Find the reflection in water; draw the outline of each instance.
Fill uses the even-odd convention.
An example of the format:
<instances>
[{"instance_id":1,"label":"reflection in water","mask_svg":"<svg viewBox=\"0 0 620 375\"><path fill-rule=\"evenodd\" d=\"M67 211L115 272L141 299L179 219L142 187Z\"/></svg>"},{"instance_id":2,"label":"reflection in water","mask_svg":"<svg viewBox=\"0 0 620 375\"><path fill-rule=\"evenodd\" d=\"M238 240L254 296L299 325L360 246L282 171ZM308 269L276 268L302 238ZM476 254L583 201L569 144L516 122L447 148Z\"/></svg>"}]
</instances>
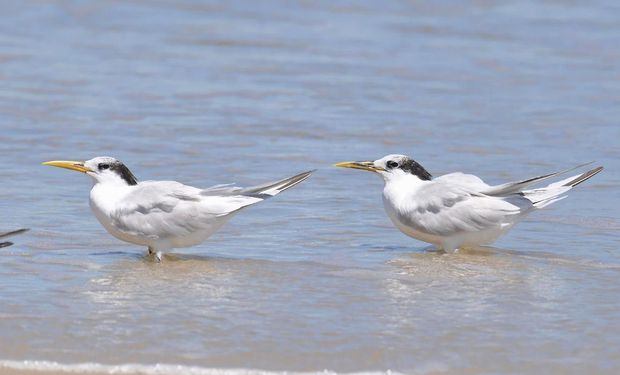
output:
<instances>
[{"instance_id":1,"label":"reflection in water","mask_svg":"<svg viewBox=\"0 0 620 375\"><path fill-rule=\"evenodd\" d=\"M385 286L398 315L397 321L402 320L402 314L409 315L409 306L416 304L428 304L437 306L450 300L454 309L435 309L426 313L437 319L454 319L453 314L485 314L486 309L493 308L496 295L504 293L516 285L523 284L525 265L515 257L507 256L495 248L464 249L451 254L435 250L406 254L390 261L387 264L394 269L393 276L387 279Z\"/></svg>"},{"instance_id":2,"label":"reflection in water","mask_svg":"<svg viewBox=\"0 0 620 375\"><path fill-rule=\"evenodd\" d=\"M589 320L590 307L574 301L575 285L571 280L575 274L580 279L584 273L596 278L600 277L601 269L586 262L556 255L525 252L490 247L462 250L453 254L429 251L402 254L386 263L392 269L391 276L383 280L383 287L390 300L385 318L391 334L402 335L404 327L409 327L408 336L421 338L430 336L441 337L440 332L452 341L465 343L485 342L489 339L484 333L512 327L515 331L504 335L522 343L529 341L538 335L539 345L556 340L556 330L561 329L582 310L585 315L579 319ZM443 308L448 303L451 309ZM441 345L450 345L454 344L447 342Z\"/></svg>"},{"instance_id":3,"label":"reflection in water","mask_svg":"<svg viewBox=\"0 0 620 375\"><path fill-rule=\"evenodd\" d=\"M237 284L233 279L236 262L245 262L232 259L195 255L165 254L164 263L153 262L151 258L147 255L139 257L138 261L124 259L106 267L99 272L102 276L91 280L93 287L85 292L94 302L109 305L121 306L127 304L132 305L141 300L168 300L172 297L190 301L194 300L192 296L199 296L199 300L208 300L213 303L217 303L221 299L226 297Z\"/></svg>"}]
</instances>

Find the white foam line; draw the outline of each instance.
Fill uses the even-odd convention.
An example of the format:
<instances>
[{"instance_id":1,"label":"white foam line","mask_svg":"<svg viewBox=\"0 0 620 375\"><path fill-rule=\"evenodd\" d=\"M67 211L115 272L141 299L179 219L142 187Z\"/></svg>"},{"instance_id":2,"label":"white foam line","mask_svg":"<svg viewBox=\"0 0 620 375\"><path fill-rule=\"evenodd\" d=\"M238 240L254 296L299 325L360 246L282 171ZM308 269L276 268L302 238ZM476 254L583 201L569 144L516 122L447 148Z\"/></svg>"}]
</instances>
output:
<instances>
[{"instance_id":1,"label":"white foam line","mask_svg":"<svg viewBox=\"0 0 620 375\"><path fill-rule=\"evenodd\" d=\"M99 374L129 374L152 375L175 375L179 374L188 375L337 375L338 373L329 370L325 370L318 372L285 372L269 371L253 369L228 369L208 368L191 366L167 364L157 364L151 365L135 364L108 365L95 363L62 364L58 362L30 360L23 361L5 360L0 360L0 370L7 369L21 371L57 372L75 374L75 373L84 374L92 373ZM370 372L346 373L353 375L396 375L399 373L388 371L384 372Z\"/></svg>"}]
</instances>

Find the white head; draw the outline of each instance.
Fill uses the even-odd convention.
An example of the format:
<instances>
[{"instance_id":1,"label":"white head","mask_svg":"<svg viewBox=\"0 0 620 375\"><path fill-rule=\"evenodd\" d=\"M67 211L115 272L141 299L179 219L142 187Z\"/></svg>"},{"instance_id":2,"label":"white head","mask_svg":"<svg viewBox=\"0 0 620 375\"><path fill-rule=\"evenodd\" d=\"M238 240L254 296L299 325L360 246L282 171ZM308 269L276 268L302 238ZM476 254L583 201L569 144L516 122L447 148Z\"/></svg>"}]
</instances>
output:
<instances>
[{"instance_id":1,"label":"white head","mask_svg":"<svg viewBox=\"0 0 620 375\"><path fill-rule=\"evenodd\" d=\"M137 185L137 179L123 163L113 157L96 157L87 161L82 162L78 161L50 161L42 164L78 171L87 174L93 178L95 184L100 183L110 183L130 185Z\"/></svg>"},{"instance_id":2,"label":"white head","mask_svg":"<svg viewBox=\"0 0 620 375\"><path fill-rule=\"evenodd\" d=\"M432 179L431 174L427 171L417 162L405 155L391 154L392 155L387 155L380 159L374 161L356 162L345 162L336 164L336 166L371 171L380 174L386 182L404 177L409 178L414 177L422 181L427 181Z\"/></svg>"}]
</instances>

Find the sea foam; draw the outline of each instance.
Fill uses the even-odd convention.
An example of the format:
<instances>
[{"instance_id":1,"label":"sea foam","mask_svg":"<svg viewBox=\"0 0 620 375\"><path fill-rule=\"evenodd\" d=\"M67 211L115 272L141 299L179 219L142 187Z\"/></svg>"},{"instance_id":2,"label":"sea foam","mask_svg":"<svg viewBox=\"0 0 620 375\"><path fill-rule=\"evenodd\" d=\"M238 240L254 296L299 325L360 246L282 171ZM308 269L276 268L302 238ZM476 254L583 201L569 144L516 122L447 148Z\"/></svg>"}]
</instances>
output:
<instances>
[{"instance_id":1,"label":"sea foam","mask_svg":"<svg viewBox=\"0 0 620 375\"><path fill-rule=\"evenodd\" d=\"M239 369L211 368L170 364L156 364L152 365L138 364L131 364L109 365L97 363L87 363L65 364L49 361L27 360L23 361L7 360L0 360L0 374L2 369L21 371L30 371L49 372L73 374L116 374L155 375L175 375L179 374L186 375L316 375L335 375L339 373L327 370L316 372L269 371L257 369ZM382 375L384 374L395 375L399 374L388 370L384 372L368 372L346 373L353 375Z\"/></svg>"}]
</instances>

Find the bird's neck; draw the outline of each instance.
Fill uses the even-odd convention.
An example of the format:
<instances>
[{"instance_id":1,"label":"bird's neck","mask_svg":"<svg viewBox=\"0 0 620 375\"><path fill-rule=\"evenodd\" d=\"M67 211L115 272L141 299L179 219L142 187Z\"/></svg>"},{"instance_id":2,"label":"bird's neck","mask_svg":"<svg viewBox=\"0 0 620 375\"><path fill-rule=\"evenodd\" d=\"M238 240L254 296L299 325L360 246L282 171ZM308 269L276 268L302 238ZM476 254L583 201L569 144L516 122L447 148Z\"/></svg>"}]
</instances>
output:
<instances>
[{"instance_id":1,"label":"bird's neck","mask_svg":"<svg viewBox=\"0 0 620 375\"><path fill-rule=\"evenodd\" d=\"M385 182L383 194L385 199L392 201L399 201L413 195L422 187L431 181L422 180L415 175L407 174L399 174L401 175L390 176L390 178L385 178Z\"/></svg>"},{"instance_id":2,"label":"bird's neck","mask_svg":"<svg viewBox=\"0 0 620 375\"><path fill-rule=\"evenodd\" d=\"M121 181L119 182L99 182L94 184L90 192L90 203L93 208L97 208L101 211L106 212L114 209L116 203L123 199L132 189L133 187Z\"/></svg>"},{"instance_id":3,"label":"bird's neck","mask_svg":"<svg viewBox=\"0 0 620 375\"><path fill-rule=\"evenodd\" d=\"M417 176L412 174L406 173L394 173L390 174L384 174L383 176L386 187L390 186L399 187L404 187L413 188L424 185L424 184L429 182L429 180L422 180Z\"/></svg>"}]
</instances>

